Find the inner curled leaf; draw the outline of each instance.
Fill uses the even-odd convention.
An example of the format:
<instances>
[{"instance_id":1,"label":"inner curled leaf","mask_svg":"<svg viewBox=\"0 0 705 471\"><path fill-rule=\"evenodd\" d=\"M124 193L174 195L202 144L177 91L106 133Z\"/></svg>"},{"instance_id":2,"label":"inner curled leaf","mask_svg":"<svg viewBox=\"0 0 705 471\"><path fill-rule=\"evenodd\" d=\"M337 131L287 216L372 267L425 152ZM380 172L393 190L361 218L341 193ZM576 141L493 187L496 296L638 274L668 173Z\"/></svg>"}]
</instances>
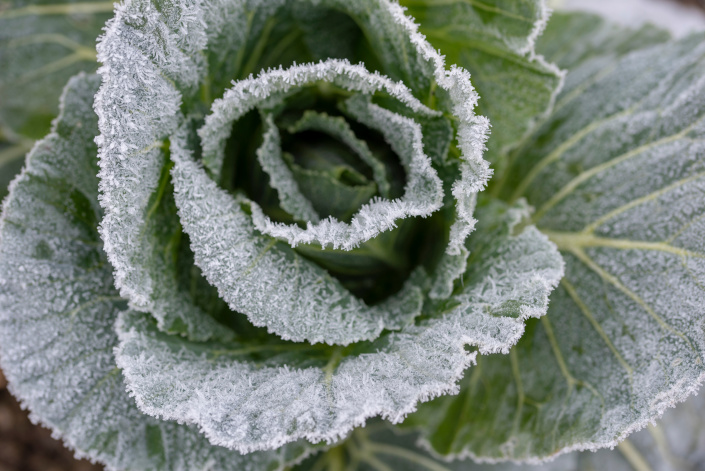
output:
<instances>
[{"instance_id":1,"label":"inner curled leaf","mask_svg":"<svg viewBox=\"0 0 705 471\"><path fill-rule=\"evenodd\" d=\"M211 176L237 197L247 197L247 209L258 232L286 242L334 276L352 293L370 303L380 302L399 290L414 268L422 264L428 269L434 268L448 238L447 220L452 218L450 202L445 202L446 209L433 220L421 221L444 207L444 188L431 159L424 152L424 132L431 121L436 128L447 119L419 102L405 85L342 60L329 61L270 71L240 82L213 103L213 111L199 131L204 152L203 161ZM448 149L452 135L430 132L436 148ZM393 103L392 110L376 104L377 99L388 107Z\"/></svg>"}]
</instances>

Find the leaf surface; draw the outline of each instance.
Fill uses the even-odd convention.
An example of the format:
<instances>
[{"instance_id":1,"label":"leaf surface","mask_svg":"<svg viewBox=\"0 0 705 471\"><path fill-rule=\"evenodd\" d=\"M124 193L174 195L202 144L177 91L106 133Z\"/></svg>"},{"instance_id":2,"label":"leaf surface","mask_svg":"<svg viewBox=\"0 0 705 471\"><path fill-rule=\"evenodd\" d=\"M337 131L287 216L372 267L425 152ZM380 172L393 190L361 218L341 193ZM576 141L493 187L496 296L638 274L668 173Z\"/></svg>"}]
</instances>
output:
<instances>
[{"instance_id":1,"label":"leaf surface","mask_svg":"<svg viewBox=\"0 0 705 471\"><path fill-rule=\"evenodd\" d=\"M94 95L100 83L99 77L94 75L71 78L62 98L61 113L50 134L36 145L28 157L27 167L13 184L11 194L5 203L0 228L0 348L3 370L9 381L12 392L32 411L32 418L55 431L78 455L107 463L108 469L155 470L246 470L279 469L311 453L310 446L300 443L272 452L258 453L246 456L212 445L192 427L157 420L141 413L125 390L121 371L116 367L113 351L118 341L113 329L115 320L126 304L114 288L110 266L103 252L97 226L102 212L98 204L97 149L92 137L97 133L97 118L92 109Z\"/></svg>"},{"instance_id":2,"label":"leaf surface","mask_svg":"<svg viewBox=\"0 0 705 471\"><path fill-rule=\"evenodd\" d=\"M705 406L704 396L699 394L672 410L667 411L657 424L634 434L611 450L607 449L594 452L574 452L540 464L488 463L476 463L469 459L449 461L418 446L418 435L412 431L404 430L379 422L374 422L354 431L346 441L324 453L313 456L294 467L294 471L333 471L340 468L352 471L374 471L402 469L412 471L590 471L600 470L621 471L693 471L703 466L702 445L705 435L703 410Z\"/></svg>"},{"instance_id":3,"label":"leaf surface","mask_svg":"<svg viewBox=\"0 0 705 471\"><path fill-rule=\"evenodd\" d=\"M444 456L477 456L486 459L538 460L574 449L593 449L613 446L695 392L705 377L705 290L705 247L703 240L705 205L704 87L705 49L702 34L633 52L620 57L618 44L633 42L634 33L615 35L614 51L605 54L613 64L597 76L589 74L557 101L567 100L521 147L504 188L511 197L525 197L536 209L532 217L538 228L557 244L566 261L566 276L552 296L548 316L532 323L511 355L481 357L465 379L459 396L440 399L418 423L426 425L428 444ZM567 39L575 36L576 28L559 30ZM596 51L584 55L587 61L602 60ZM575 63L577 73L588 71Z\"/></svg>"},{"instance_id":4,"label":"leaf surface","mask_svg":"<svg viewBox=\"0 0 705 471\"><path fill-rule=\"evenodd\" d=\"M0 4L0 102L0 126L5 127L6 132L37 139L48 133L51 121L56 116L58 99L64 85L70 77L81 71L92 72L97 68L95 42L104 24L112 15L113 5L111 1L61 1L48 4L44 2L7 0Z\"/></svg>"},{"instance_id":5,"label":"leaf surface","mask_svg":"<svg viewBox=\"0 0 705 471\"><path fill-rule=\"evenodd\" d=\"M504 164L504 153L526 133L540 116L548 112L560 87L562 75L559 69L535 53L535 43L545 27L549 16L549 11L544 0L515 1L509 0L445 0L441 1L419 0L402 0L401 3L420 24L420 30L432 45L440 50L450 64L456 64L465 68L471 73L473 83L481 97L478 106L478 113L488 117L492 125L492 132L485 158L502 171Z\"/></svg>"},{"instance_id":6,"label":"leaf surface","mask_svg":"<svg viewBox=\"0 0 705 471\"><path fill-rule=\"evenodd\" d=\"M437 307L422 320L397 332L388 333L373 342L357 344L347 348L318 346L291 342L258 345L198 343L160 333L146 315L126 313L117 326L121 341L117 362L125 371L129 388L141 409L150 415L196 423L213 443L246 452L276 447L298 438L305 438L314 442L336 440L367 419L379 415L398 424L419 402L456 390L456 383L465 368L474 361L476 354L465 349L467 345L476 347L482 353L506 351L523 335L525 319L542 315L547 307L548 295L562 275L562 262L554 246L534 228L528 227L515 236L511 233L520 220L526 217L526 208L509 208L499 204L488 206L486 216L495 222L482 234L477 234L476 243L484 245L450 302ZM242 218L231 205L212 204L224 213L206 220L212 221ZM198 181L195 187L201 193L209 187ZM185 171L177 165L175 172Z\"/></svg>"}]
</instances>

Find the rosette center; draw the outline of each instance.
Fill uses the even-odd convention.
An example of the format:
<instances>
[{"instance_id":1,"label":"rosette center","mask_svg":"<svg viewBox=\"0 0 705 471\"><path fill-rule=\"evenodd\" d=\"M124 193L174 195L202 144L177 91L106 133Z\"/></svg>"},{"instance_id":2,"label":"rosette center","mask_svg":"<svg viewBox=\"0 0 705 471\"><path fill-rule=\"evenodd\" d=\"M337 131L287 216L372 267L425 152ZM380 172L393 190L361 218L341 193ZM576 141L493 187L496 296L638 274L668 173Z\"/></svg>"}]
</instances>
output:
<instances>
[{"instance_id":1,"label":"rosette center","mask_svg":"<svg viewBox=\"0 0 705 471\"><path fill-rule=\"evenodd\" d=\"M214 103L212 112L199 132L204 150L203 161L211 176L222 187L243 198L257 231L287 243L340 280L345 288L369 303L376 303L399 290L414 268L432 259L435 245L442 252L447 241L446 224L424 219L439 211L444 205L444 188L430 157L424 152L424 127L432 122L435 130L444 128L447 148L452 131L446 119L420 102L405 85L342 60L329 61L270 71L237 83Z\"/></svg>"}]
</instances>

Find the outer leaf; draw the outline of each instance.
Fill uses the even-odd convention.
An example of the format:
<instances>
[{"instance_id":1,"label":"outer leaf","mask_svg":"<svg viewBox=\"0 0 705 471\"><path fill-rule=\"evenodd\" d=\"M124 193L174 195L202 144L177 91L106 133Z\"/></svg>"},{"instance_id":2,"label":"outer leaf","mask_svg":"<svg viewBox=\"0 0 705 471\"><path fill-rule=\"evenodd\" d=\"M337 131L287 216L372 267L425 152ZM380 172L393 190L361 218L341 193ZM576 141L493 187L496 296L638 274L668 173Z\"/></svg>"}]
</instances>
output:
<instances>
[{"instance_id":1,"label":"outer leaf","mask_svg":"<svg viewBox=\"0 0 705 471\"><path fill-rule=\"evenodd\" d=\"M701 394L679 405L674 410L668 410L656 425L651 425L646 429L634 434L619 444L615 450L601 450L595 453L584 453L570 455L578 464L572 468L582 471L605 469L617 471L638 471L650 469L656 471L690 471L702 469L705 464L705 457L703 453L703 444L705 444L705 395Z\"/></svg>"},{"instance_id":2,"label":"outer leaf","mask_svg":"<svg viewBox=\"0 0 705 471\"><path fill-rule=\"evenodd\" d=\"M439 48L449 63L462 66L472 73L473 83L482 98L478 105L478 111L489 118L492 125L492 134L485 157L501 170L504 166L502 154L528 131L537 118L549 111L562 80L562 72L534 52L535 42L545 27L549 14L545 0L516 1L512 0L444 0L440 1L424 0L402 0L401 3L420 24L420 30L435 48Z\"/></svg>"},{"instance_id":3,"label":"outer leaf","mask_svg":"<svg viewBox=\"0 0 705 471\"><path fill-rule=\"evenodd\" d=\"M576 457L572 455L564 456L554 461L538 467L507 463L495 464L479 464L470 460L456 461L447 461L417 446L419 437L415 432L399 429L380 422L376 422L363 428L356 429L345 442L331 449L327 453L311 457L293 469L293 471L334 471L343 469L347 471L394 471L398 470L413 471L593 471L588 469L583 470L576 467Z\"/></svg>"},{"instance_id":4,"label":"outer leaf","mask_svg":"<svg viewBox=\"0 0 705 471\"><path fill-rule=\"evenodd\" d=\"M611 71L621 57L635 50L666 42L670 39L670 33L649 23L637 29L618 27L599 16L586 13L570 13L557 11L552 14L551 19L544 33L537 38L537 50L549 61L570 72L561 91L561 100L557 105L572 96L576 87L582 84L583 87Z\"/></svg>"},{"instance_id":5,"label":"outer leaf","mask_svg":"<svg viewBox=\"0 0 705 471\"><path fill-rule=\"evenodd\" d=\"M120 54L103 71L106 78L95 103L102 134L97 138L105 156L100 162L101 204L106 210L100 229L108 257L115 270L115 283L134 309L152 313L165 331L182 334L197 339L232 337L232 333L217 323L196 304L191 293L180 284L179 257L173 254L181 239L181 232L169 180L167 130L178 124L179 92L173 87L175 82L194 87L199 67L197 60L187 56L182 48L195 52L205 39L197 34L182 35L168 29L151 4L136 1L125 6L128 22L138 22L147 34L136 36L132 27L112 20L108 24L108 36L122 34L123 43L117 45L107 39L102 42L103 55ZM155 55L156 65L143 54L140 48L157 48L160 40L173 49L172 55ZM187 29L198 19L191 18L188 6L182 5L166 11L171 21L179 12L186 18L183 27ZM125 76L124 80L110 79L118 71ZM106 155L123 157L111 160Z\"/></svg>"},{"instance_id":6,"label":"outer leaf","mask_svg":"<svg viewBox=\"0 0 705 471\"><path fill-rule=\"evenodd\" d=\"M91 108L100 79L96 76L80 76L71 80L62 98L61 115L55 123L52 133L36 145L28 157L27 169L13 182L11 195L4 205L0 236L0 350L3 370L9 380L12 391L32 412L32 419L49 427L82 457L103 461L111 469L152 470L246 470L279 469L309 453L309 447L300 443L274 452L244 456L212 445L193 428L157 420L141 414L126 393L120 370L116 368L113 349L118 341L112 329L115 319L125 303L114 289L109 265L103 252L96 227L102 213L98 205L97 150L92 138L97 132L97 119Z\"/></svg>"},{"instance_id":7,"label":"outer leaf","mask_svg":"<svg viewBox=\"0 0 705 471\"><path fill-rule=\"evenodd\" d=\"M557 244L566 260L566 276L552 297L548 316L532 326L509 356L481 358L475 371L466 379L461 396L441 400L429 413L442 418L430 424L428 438L435 451L447 455L471 455L483 458L537 460L573 449L591 449L612 446L697 390L705 376L705 247L702 236L705 220L705 147L703 143L705 104L705 43L701 34L627 55L601 77L592 78L525 143L511 174L513 184L537 209L532 219Z\"/></svg>"},{"instance_id":8,"label":"outer leaf","mask_svg":"<svg viewBox=\"0 0 705 471\"><path fill-rule=\"evenodd\" d=\"M657 425L636 433L618 445L616 449L567 454L541 465L523 465L510 463L480 464L467 459L460 461L447 461L418 447L417 434L379 423L375 423L354 431L346 441L327 452L310 458L294 468L294 471L332 471L340 469L351 471L383 471L401 469L412 471L594 471L599 470L622 471L691 471L702 469L705 459L702 452L705 441L705 396L701 395L692 398L675 409L667 411Z\"/></svg>"},{"instance_id":9,"label":"outer leaf","mask_svg":"<svg viewBox=\"0 0 705 471\"><path fill-rule=\"evenodd\" d=\"M110 1L63 1L48 3L31 0L3 0L0 4L0 103L0 126L11 132L32 138L40 138L48 132L51 120L56 116L58 99L64 85L69 78L80 71L93 71L97 68L95 42L105 22L112 14L114 4Z\"/></svg>"},{"instance_id":10,"label":"outer leaf","mask_svg":"<svg viewBox=\"0 0 705 471\"><path fill-rule=\"evenodd\" d=\"M527 228L515 237L510 233L525 211L490 204L486 209L486 218L494 221L487 231L477 236L476 243L487 247L477 254L454 298L442 306L442 310L397 333L388 333L375 341L344 349L322 348L305 344L282 343L249 345L240 343L223 344L197 343L159 333L146 315L125 314L118 326L121 342L117 363L124 368L129 388L141 409L152 415L198 424L212 442L245 452L276 447L298 438L305 438L315 442L340 438L370 417L378 415L397 423L416 408L416 402L457 391L455 383L477 354L466 350L467 344L484 353L505 351L522 336L526 318L541 315L546 311L549 292L562 275L562 262L553 246L533 228ZM208 221L226 220L241 217L232 206L213 204L224 215ZM178 192L185 195L210 191L207 184L198 181L195 186ZM186 169L185 164L176 164L175 179L178 183Z\"/></svg>"}]
</instances>

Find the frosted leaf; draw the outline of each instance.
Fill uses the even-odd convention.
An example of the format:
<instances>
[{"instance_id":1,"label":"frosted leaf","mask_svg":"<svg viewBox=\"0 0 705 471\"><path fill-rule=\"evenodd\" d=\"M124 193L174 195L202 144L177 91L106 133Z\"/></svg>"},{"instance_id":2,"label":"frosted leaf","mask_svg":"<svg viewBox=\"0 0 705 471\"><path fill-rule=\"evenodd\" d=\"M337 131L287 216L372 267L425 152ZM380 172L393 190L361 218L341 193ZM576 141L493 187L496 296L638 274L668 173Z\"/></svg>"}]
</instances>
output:
<instances>
[{"instance_id":1,"label":"frosted leaf","mask_svg":"<svg viewBox=\"0 0 705 471\"><path fill-rule=\"evenodd\" d=\"M411 108L422 114L439 115L428 110L417 97L422 97L453 117L462 172L454 191L459 203L450 251L456 254L472 228L473 220L467 209L474 193L481 190L491 173L482 155L488 130L488 120L473 114L478 97L470 82L468 72L455 66L447 70L444 58L417 32L417 27L396 3L380 0L358 1L328 0L324 2L276 2L265 5L256 1L244 3L216 2L174 4L159 11L148 2L129 2L119 7L99 45L99 58L104 64L100 71L105 80L95 103L102 135L98 139L101 160L102 204L106 211L102 232L111 262L115 266L117 283L136 307L150 301L149 266L156 266L157 256L137 244L137 235L146 231L143 225L145 203L158 185L160 163L156 151L138 156L139 152L168 140L182 118L180 110L188 111L201 98L207 103L224 87L223 77L240 77L259 63L246 64L240 55L258 52L251 57L259 57L258 39L279 16L295 10L305 16L322 6L348 16L364 28L366 38L374 42L383 75L376 73L358 84L356 90L373 92L382 86L390 96L412 104ZM214 176L219 166L210 163L209 141L218 147L229 131L225 126L217 136L204 136L204 162ZM266 91L254 76L237 82L233 90L246 88L256 94ZM229 19L251 18L244 33L231 31ZM157 318L183 315L165 306L154 305ZM263 75L277 78L281 87L288 74L275 70ZM355 72L361 69L342 60L331 60L345 70ZM207 44L226 45L232 39L232 49L206 51ZM321 71L324 65L294 66L291 70ZM330 45L347 51L344 40L330 36ZM261 96L263 105L277 100L277 96ZM222 110L223 118L238 112L231 108ZM182 320L194 324L189 311ZM227 99L229 91L215 106ZM194 93L200 81L200 94ZM208 321L194 323L206 326Z\"/></svg>"},{"instance_id":2,"label":"frosted leaf","mask_svg":"<svg viewBox=\"0 0 705 471\"><path fill-rule=\"evenodd\" d=\"M347 146L366 164L372 169L373 178L382 197L389 198L390 185L387 179L386 170L384 165L378 158L374 156L365 142L357 137L345 119L341 117L331 116L325 113L319 113L308 109L299 120L287 129L291 134L309 130L324 132L338 139Z\"/></svg>"},{"instance_id":3,"label":"frosted leaf","mask_svg":"<svg viewBox=\"0 0 705 471\"><path fill-rule=\"evenodd\" d=\"M469 252L465 247L460 247L458 255L451 255L444 253L437 266L432 278L431 288L428 295L431 299L446 299L451 295L454 288L455 281L460 278L466 269Z\"/></svg>"},{"instance_id":4,"label":"frosted leaf","mask_svg":"<svg viewBox=\"0 0 705 471\"><path fill-rule=\"evenodd\" d=\"M490 356L479 360L476 380L471 372L458 398L441 399L428 413L428 443L441 455L468 455L489 459L538 460L566 451L610 447L660 416L664 411L696 392L705 377L705 336L703 326L705 311L705 246L702 238L705 209L705 148L703 137L705 130L705 43L701 34L633 52L615 61L610 68L558 99L566 101L531 138L521 150L509 178L536 209L532 220L557 245L566 260L566 275L552 296L548 315L535 323L508 357ZM498 421L473 408L460 415L455 412L461 404L482 402L488 410L501 410L508 420ZM575 28L562 30L564 37L574 38ZM585 55L592 61L599 53ZM488 434L489 423L496 424Z\"/></svg>"},{"instance_id":5,"label":"frosted leaf","mask_svg":"<svg viewBox=\"0 0 705 471\"><path fill-rule=\"evenodd\" d=\"M526 318L543 315L547 307L548 295L562 275L562 261L554 246L533 227L526 228L517 236L510 235L515 228L516 212L526 216L526 209L510 209L508 218L502 217L503 206L490 205L484 217L494 222L483 234L477 233L475 244L482 247L464 277L464 285L452 299L426 318L397 332L386 333L376 341L345 349L294 343L247 344L233 342L222 344L192 342L160 333L146 314L124 313L117 327L121 341L117 362L124 370L129 388L141 409L150 415L197 424L212 443L245 452L274 448L300 437L315 442L336 440L377 414L397 424L416 408L417 403L444 394L457 392L456 382L478 354L465 349L467 345L476 347L480 353L506 352L522 335ZM231 206L219 214L219 220L239 217ZM180 170L180 162L175 168L175 181Z\"/></svg>"},{"instance_id":6,"label":"frosted leaf","mask_svg":"<svg viewBox=\"0 0 705 471\"><path fill-rule=\"evenodd\" d=\"M257 158L260 164L269 177L270 186L277 191L281 207L296 219L302 221L318 222L319 218L310 201L301 193L295 180L282 155L280 136L272 114L266 113L263 119L264 124L263 143L257 150Z\"/></svg>"},{"instance_id":7,"label":"frosted leaf","mask_svg":"<svg viewBox=\"0 0 705 471\"><path fill-rule=\"evenodd\" d=\"M569 456L577 462L575 469L587 471L593 469L608 469L616 471L637 471L644 468L644 464L657 471L688 471L702 469L705 459L702 452L705 441L705 396L701 392L697 397L692 397L672 410L668 410L656 424L649 425L646 429L632 435L612 450L601 450L595 453L575 453Z\"/></svg>"},{"instance_id":8,"label":"frosted leaf","mask_svg":"<svg viewBox=\"0 0 705 471\"><path fill-rule=\"evenodd\" d=\"M206 117L205 125L198 131L202 141L204 165L217 180L224 159L225 145L234 123L248 112L259 107L267 108L287 94L294 92L303 87L322 82L335 85L345 90L367 94L383 91L407 106L413 111L423 115L438 116L438 112L428 108L415 98L408 86L401 82L396 82L376 72L372 73L362 65L352 65L347 60L331 59L318 63L295 65L287 69L274 69L261 73L257 76L234 82L233 87L227 90L222 97L214 101L210 115Z\"/></svg>"},{"instance_id":9,"label":"frosted leaf","mask_svg":"<svg viewBox=\"0 0 705 471\"><path fill-rule=\"evenodd\" d=\"M350 115L370 128L379 131L398 156L406 173L407 179L404 196L394 200L376 199L362 206L353 216L350 223L345 223L331 217L315 224L309 223L305 229L293 224L276 223L266 216L258 206L252 205L253 223L260 232L288 242L293 247L300 244L318 244L323 247L331 246L335 249L351 250L360 244L395 226L395 220L416 216L426 217L441 208L443 197L442 184L430 160L423 152L421 126L411 119L389 111L370 102L361 95L346 101L345 108Z\"/></svg>"},{"instance_id":10,"label":"frosted leaf","mask_svg":"<svg viewBox=\"0 0 705 471\"><path fill-rule=\"evenodd\" d=\"M111 17L113 10L112 1L82 3L67 1L47 2L7 0L2 2L0 9L0 107L0 127L5 138L16 134L37 140L49 132L50 123L58 111L57 105L62 88L70 77L81 71L93 72L97 68L95 42L105 22ZM30 150L25 148L23 154Z\"/></svg>"},{"instance_id":11,"label":"frosted leaf","mask_svg":"<svg viewBox=\"0 0 705 471\"><path fill-rule=\"evenodd\" d=\"M575 94L579 94L579 88L595 81L605 71L614 67L619 59L632 51L665 42L671 38L668 32L650 24L646 24L637 29L618 27L599 16L586 13L579 14L557 11L552 14L549 27L537 40L537 47L547 60L555 62L557 66L570 71L560 92L560 100L555 103L555 109L562 108ZM573 35L566 37L564 31L574 31Z\"/></svg>"},{"instance_id":12,"label":"frosted leaf","mask_svg":"<svg viewBox=\"0 0 705 471\"><path fill-rule=\"evenodd\" d=\"M357 429L345 440L327 453L313 456L293 468L292 471L334 471L338 465L347 471L386 471L393 470L416 471L591 471L610 468L589 468L585 469L576 467L576 458L572 455L564 456L538 467L510 463L490 464L479 464L469 459L450 461L418 446L419 433L406 430L377 421Z\"/></svg>"},{"instance_id":13,"label":"frosted leaf","mask_svg":"<svg viewBox=\"0 0 705 471\"><path fill-rule=\"evenodd\" d=\"M234 468L245 470L282 469L311 453L311 447L301 442L276 451L244 456L212 445L192 427L157 420L141 413L126 392L121 372L116 366L113 350L118 342L112 326L125 303L113 286L110 267L102 250L97 228L102 213L98 203L97 150L92 138L97 132L97 119L92 110L93 96L100 82L98 76L80 76L70 81L62 98L61 113L50 135L38 142L28 157L27 167L13 183L10 197L5 201L0 231L0 351L3 370L9 381L11 390L31 412L31 419L48 427L81 457L104 462L110 470L230 470Z\"/></svg>"},{"instance_id":14,"label":"frosted leaf","mask_svg":"<svg viewBox=\"0 0 705 471\"><path fill-rule=\"evenodd\" d=\"M536 52L535 44L546 26L550 13L546 0L484 0L480 2L441 2L430 0L401 0L400 2L420 25L420 31L434 47L440 49L449 63L464 67L472 74L473 84L482 98L478 104L477 113L488 117L492 125L492 134L485 157L499 173L503 172L507 152L530 130L537 120L550 111L563 79L563 72Z\"/></svg>"},{"instance_id":15,"label":"frosted leaf","mask_svg":"<svg viewBox=\"0 0 705 471\"><path fill-rule=\"evenodd\" d=\"M634 434L611 450L601 450L597 452L573 452L540 464L490 463L477 463L469 459L450 461L420 446L418 433L379 422L374 422L356 430L345 440L327 453L314 456L294 467L292 471L308 471L312 470L333 471L336 465L344 465L347 471L366 471L384 469L401 469L412 471L591 471L599 470L620 471L690 471L701 469L704 462L702 450L705 439L705 425L704 420L705 398L702 394L666 412L660 420L646 429Z\"/></svg>"},{"instance_id":16,"label":"frosted leaf","mask_svg":"<svg viewBox=\"0 0 705 471\"><path fill-rule=\"evenodd\" d=\"M115 282L122 296L128 299L132 308L153 314L165 331L188 335L199 340L211 337L226 338L233 335L194 304L188 292L179 287L177 261L172 255L173 240L178 240L180 229L169 181L168 158L164 151L168 129L176 125L180 95L166 75L189 82L197 80L181 70L190 64L179 48L174 57L159 55L155 58L146 57L144 51L156 47L151 41L158 41L130 25L135 22L149 28L164 32L167 28L156 9L147 2L135 2L118 9L115 19L110 21L99 47L99 57L105 64L101 69L104 79L96 100L95 108L98 115L101 134L97 139L100 150L100 201L105 213L100 229L108 257L115 270ZM169 37L175 46L185 40L173 31ZM110 78L116 73L124 74L124 79ZM156 68L155 62L163 66L163 70Z\"/></svg>"},{"instance_id":17,"label":"frosted leaf","mask_svg":"<svg viewBox=\"0 0 705 471\"><path fill-rule=\"evenodd\" d=\"M196 263L203 271L205 277L216 288L232 310L245 313L253 324L266 327L272 332L287 340L346 345L361 340L371 340L379 336L383 329L398 329L420 313L423 300L420 287L421 282L410 278L402 291L372 308L349 292L325 270L302 256L285 244L257 232L251 219L242 207L248 202L237 199L218 187L194 161L185 146L186 128L172 140L173 179L181 223L185 231L190 237Z\"/></svg>"}]
</instances>

